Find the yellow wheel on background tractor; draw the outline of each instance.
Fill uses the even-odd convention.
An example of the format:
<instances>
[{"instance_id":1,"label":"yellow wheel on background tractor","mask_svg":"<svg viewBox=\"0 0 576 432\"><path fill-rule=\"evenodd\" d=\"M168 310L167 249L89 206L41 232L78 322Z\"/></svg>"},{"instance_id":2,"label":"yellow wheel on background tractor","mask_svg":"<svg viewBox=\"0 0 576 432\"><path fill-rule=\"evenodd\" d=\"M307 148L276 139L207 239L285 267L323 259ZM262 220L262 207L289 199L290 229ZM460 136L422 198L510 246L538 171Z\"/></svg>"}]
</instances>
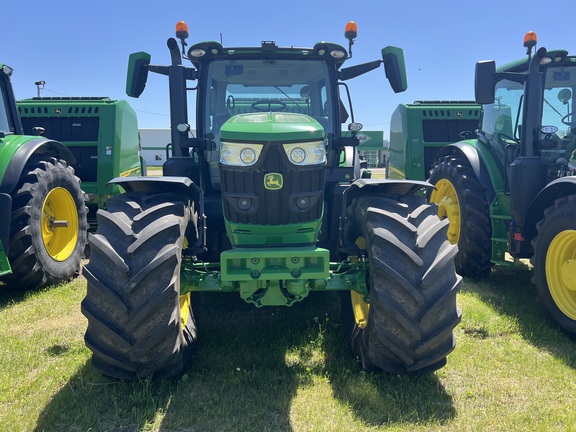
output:
<instances>
[{"instance_id":1,"label":"yellow wheel on background tractor","mask_svg":"<svg viewBox=\"0 0 576 432\"><path fill-rule=\"evenodd\" d=\"M76 205L74 199L68 190L62 187L58 187L51 190L46 197L42 206L41 221L42 239L47 252L55 261L63 261L70 257L74 250L78 239L78 217Z\"/></svg>"},{"instance_id":2,"label":"yellow wheel on background tractor","mask_svg":"<svg viewBox=\"0 0 576 432\"><path fill-rule=\"evenodd\" d=\"M461 219L460 204L456 190L452 183L446 178L439 180L436 184L436 189L431 193L430 200L438 205L438 216L442 219L448 218L450 225L448 231L448 238L451 244L458 244L460 236L461 224Z\"/></svg>"},{"instance_id":3,"label":"yellow wheel on background tractor","mask_svg":"<svg viewBox=\"0 0 576 432\"><path fill-rule=\"evenodd\" d=\"M28 289L37 288L66 281L79 274L80 264L84 254L88 227L85 197L80 185L80 180L75 176L73 168L64 160L44 155L31 155L23 170L17 185L11 193L13 205L11 220L6 222L10 224L10 244L8 254L13 273L2 277L2 282L17 289Z\"/></svg>"},{"instance_id":4,"label":"yellow wheel on background tractor","mask_svg":"<svg viewBox=\"0 0 576 432\"><path fill-rule=\"evenodd\" d=\"M556 235L550 244L546 257L545 271L551 296L558 307L566 316L573 320L576 320L576 230L565 230Z\"/></svg>"},{"instance_id":5,"label":"yellow wheel on background tractor","mask_svg":"<svg viewBox=\"0 0 576 432\"><path fill-rule=\"evenodd\" d=\"M576 335L576 193L556 200L554 204L545 210L543 219L536 226L538 234L531 242L535 252L530 261L534 267L534 275L531 281L536 285L541 300L553 320L565 330L573 335Z\"/></svg>"},{"instance_id":6,"label":"yellow wheel on background tractor","mask_svg":"<svg viewBox=\"0 0 576 432\"><path fill-rule=\"evenodd\" d=\"M492 264L492 226L490 218L489 196L493 193L486 189L487 182L481 182L468 160L462 155L456 153L444 156L435 162L434 167L431 172L429 182L435 186L435 190L429 191L429 200L438 205L438 216L442 219L448 219L450 223L447 234L450 243L458 246L458 252L455 260L456 270L460 275L470 277L481 277L486 276L490 273Z\"/></svg>"}]
</instances>

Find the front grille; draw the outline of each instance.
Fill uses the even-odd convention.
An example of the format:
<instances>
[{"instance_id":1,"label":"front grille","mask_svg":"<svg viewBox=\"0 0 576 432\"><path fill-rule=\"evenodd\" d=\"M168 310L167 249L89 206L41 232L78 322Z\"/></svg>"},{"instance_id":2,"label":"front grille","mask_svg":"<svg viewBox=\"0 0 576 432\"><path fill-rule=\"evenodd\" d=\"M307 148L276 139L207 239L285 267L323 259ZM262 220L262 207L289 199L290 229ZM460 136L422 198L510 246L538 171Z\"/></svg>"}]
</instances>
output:
<instances>
[{"instance_id":1,"label":"front grille","mask_svg":"<svg viewBox=\"0 0 576 432\"><path fill-rule=\"evenodd\" d=\"M221 174L223 203L225 218L229 221L235 223L262 225L277 225L309 222L317 220L321 217L322 212L324 189L324 165L308 166L296 166L290 163L280 144L276 143L267 143L256 165L249 167L240 167L220 166ZM281 189L273 190L266 189L264 185L264 177L270 173L278 173L283 175L283 185ZM310 204L302 208L306 202Z\"/></svg>"}]
</instances>

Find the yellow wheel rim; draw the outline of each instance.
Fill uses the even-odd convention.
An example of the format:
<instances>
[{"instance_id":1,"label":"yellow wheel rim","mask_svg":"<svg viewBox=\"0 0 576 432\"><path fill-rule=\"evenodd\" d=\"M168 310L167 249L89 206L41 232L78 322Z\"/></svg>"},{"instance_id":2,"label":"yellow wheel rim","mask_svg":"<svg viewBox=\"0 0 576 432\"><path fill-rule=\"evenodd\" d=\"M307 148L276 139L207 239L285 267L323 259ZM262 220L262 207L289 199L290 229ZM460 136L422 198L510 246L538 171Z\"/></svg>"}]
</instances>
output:
<instances>
[{"instance_id":1,"label":"yellow wheel rim","mask_svg":"<svg viewBox=\"0 0 576 432\"><path fill-rule=\"evenodd\" d=\"M573 320L576 320L576 230L567 230L559 233L552 241L547 252L545 268L546 272L546 278L549 290L554 301L560 310L568 317Z\"/></svg>"},{"instance_id":2,"label":"yellow wheel rim","mask_svg":"<svg viewBox=\"0 0 576 432\"><path fill-rule=\"evenodd\" d=\"M438 206L438 216L442 219L448 218L450 225L448 229L448 238L451 244L457 244L459 240L461 227L461 217L459 200L453 185L448 179L441 179L436 184L436 189L431 193L430 201L436 203Z\"/></svg>"},{"instance_id":3,"label":"yellow wheel rim","mask_svg":"<svg viewBox=\"0 0 576 432\"><path fill-rule=\"evenodd\" d=\"M364 329L368 323L369 309L371 306L364 301L364 295L360 294L355 291L351 291L351 302L355 320L359 328Z\"/></svg>"},{"instance_id":4,"label":"yellow wheel rim","mask_svg":"<svg viewBox=\"0 0 576 432\"><path fill-rule=\"evenodd\" d=\"M74 199L68 190L62 187L58 187L51 190L46 197L42 206L41 221L42 239L46 250L51 257L57 261L64 261L71 256L77 243L78 237L78 226L79 224L77 210Z\"/></svg>"},{"instance_id":5,"label":"yellow wheel rim","mask_svg":"<svg viewBox=\"0 0 576 432\"><path fill-rule=\"evenodd\" d=\"M188 321L190 315L191 299L191 294L190 292L188 293L180 296L180 317L182 328L186 328L185 327Z\"/></svg>"}]
</instances>

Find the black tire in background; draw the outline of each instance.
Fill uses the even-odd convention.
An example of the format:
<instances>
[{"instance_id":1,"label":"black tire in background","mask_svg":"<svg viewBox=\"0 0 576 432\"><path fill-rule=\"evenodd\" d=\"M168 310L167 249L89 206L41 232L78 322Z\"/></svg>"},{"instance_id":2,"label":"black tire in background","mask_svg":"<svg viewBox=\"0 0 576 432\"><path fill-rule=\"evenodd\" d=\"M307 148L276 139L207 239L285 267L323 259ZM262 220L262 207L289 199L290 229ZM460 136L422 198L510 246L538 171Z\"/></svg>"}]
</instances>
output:
<instances>
[{"instance_id":1,"label":"black tire in background","mask_svg":"<svg viewBox=\"0 0 576 432\"><path fill-rule=\"evenodd\" d=\"M447 233L452 244L458 244L458 253L455 260L456 270L461 276L476 278L487 276L491 270L492 228L490 218L489 204L487 200L485 188L481 185L467 161L462 157L452 155L441 158L434 166L429 181L437 187L430 194L430 201L438 205L440 218L449 218L451 225Z\"/></svg>"},{"instance_id":2,"label":"black tire in background","mask_svg":"<svg viewBox=\"0 0 576 432\"><path fill-rule=\"evenodd\" d=\"M540 297L549 314L554 321L567 332L576 336L576 194L557 199L554 204L545 210L544 217L537 225L538 234L532 241L534 252L531 262L534 267L534 273L532 281L536 286Z\"/></svg>"},{"instance_id":3,"label":"black tire in background","mask_svg":"<svg viewBox=\"0 0 576 432\"><path fill-rule=\"evenodd\" d=\"M89 237L91 257L83 272L88 282L87 294L82 303L82 311L88 320L88 327L85 334L86 345L93 352L92 363L104 375L124 379L137 379L146 377L161 378L173 377L182 373L188 366L196 340L196 326L191 294L180 296L180 271L186 230L190 222L196 220L193 204L187 196L179 194L155 194L130 192L109 199L107 210L98 210L98 231Z\"/></svg>"},{"instance_id":4,"label":"black tire in background","mask_svg":"<svg viewBox=\"0 0 576 432\"><path fill-rule=\"evenodd\" d=\"M74 174L74 170L63 160L41 155L31 157L24 169L20 179L12 195L12 215L10 223L10 239L8 256L13 273L3 277L2 281L9 285L23 289L30 289L58 283L69 279L78 274L86 243L87 223L87 211L79 180Z\"/></svg>"},{"instance_id":5,"label":"black tire in background","mask_svg":"<svg viewBox=\"0 0 576 432\"><path fill-rule=\"evenodd\" d=\"M438 369L446 363L446 356L456 347L452 329L461 321L461 312L456 303L456 295L462 279L455 271L454 260L457 248L448 241L446 233L448 221L438 219L436 205L426 203L424 198L412 196L395 199L383 196L374 195L355 199L348 210L348 235L360 240L356 243L365 245L369 263L368 282L369 290L369 309L358 294L343 293L341 306L343 319L351 350L360 360L363 370L370 371L380 369L391 373L426 372ZM352 307L364 308L367 318L362 325Z\"/></svg>"}]
</instances>

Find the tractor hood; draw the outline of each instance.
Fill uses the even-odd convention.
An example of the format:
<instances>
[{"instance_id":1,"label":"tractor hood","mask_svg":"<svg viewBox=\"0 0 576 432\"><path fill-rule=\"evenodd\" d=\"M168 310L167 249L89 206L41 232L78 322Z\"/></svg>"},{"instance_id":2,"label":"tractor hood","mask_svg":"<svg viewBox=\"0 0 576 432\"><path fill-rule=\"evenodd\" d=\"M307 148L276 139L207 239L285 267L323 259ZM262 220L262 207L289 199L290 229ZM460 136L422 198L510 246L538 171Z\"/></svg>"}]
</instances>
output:
<instances>
[{"instance_id":1,"label":"tractor hood","mask_svg":"<svg viewBox=\"0 0 576 432\"><path fill-rule=\"evenodd\" d=\"M291 142L320 140L324 139L324 130L320 123L313 118L303 114L279 112L264 112L260 113L252 113L236 115L225 122L221 129L221 141L242 141L261 142L272 141Z\"/></svg>"}]
</instances>

